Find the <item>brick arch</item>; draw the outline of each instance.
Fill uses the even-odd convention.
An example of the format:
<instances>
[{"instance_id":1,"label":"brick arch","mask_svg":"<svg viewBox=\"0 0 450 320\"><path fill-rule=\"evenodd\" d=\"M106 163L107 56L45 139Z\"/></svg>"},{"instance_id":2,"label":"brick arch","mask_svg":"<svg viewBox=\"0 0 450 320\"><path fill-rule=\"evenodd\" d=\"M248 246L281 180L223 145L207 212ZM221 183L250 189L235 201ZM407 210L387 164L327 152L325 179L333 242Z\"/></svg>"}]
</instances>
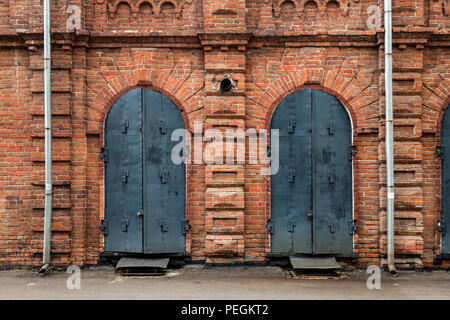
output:
<instances>
[{"instance_id":1,"label":"brick arch","mask_svg":"<svg viewBox=\"0 0 450 320\"><path fill-rule=\"evenodd\" d=\"M98 128L102 128L100 131L103 139L104 122L109 111L113 104L125 93L131 90L139 87L157 91L163 93L172 100L181 112L185 123L185 128L191 132L191 128L188 115L182 102L182 98L179 93L179 89L183 83L183 80L169 76L165 76L162 72L156 75L149 71L134 72L130 71L128 72L121 72L120 76L117 76L106 83L104 85L101 89L97 91L94 101L98 101L97 104L101 113L101 117L98 118Z\"/></svg>"},{"instance_id":2,"label":"brick arch","mask_svg":"<svg viewBox=\"0 0 450 320\"><path fill-rule=\"evenodd\" d=\"M357 94L362 92L364 88L359 88L349 80L333 72L319 68L305 69L285 75L270 83L266 90L266 94L264 97L267 110L265 125L268 130L270 126L271 119L275 110L281 101L290 94L296 91L308 88L316 89L324 91L336 97L345 107L350 117L352 125L352 135L354 143L356 143L357 131L358 126L355 108L351 101ZM340 92L343 88L345 92Z\"/></svg>"}]
</instances>

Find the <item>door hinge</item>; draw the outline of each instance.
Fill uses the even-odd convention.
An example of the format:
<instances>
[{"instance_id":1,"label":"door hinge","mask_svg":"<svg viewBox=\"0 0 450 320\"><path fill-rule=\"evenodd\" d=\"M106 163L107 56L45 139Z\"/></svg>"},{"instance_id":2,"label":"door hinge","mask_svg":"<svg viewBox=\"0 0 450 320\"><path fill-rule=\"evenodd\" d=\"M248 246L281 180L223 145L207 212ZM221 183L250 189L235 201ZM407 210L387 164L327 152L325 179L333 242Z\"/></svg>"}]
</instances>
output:
<instances>
[{"instance_id":1,"label":"door hinge","mask_svg":"<svg viewBox=\"0 0 450 320\"><path fill-rule=\"evenodd\" d=\"M122 233L123 232L127 232L128 230L129 220L127 219L122 219L121 226Z\"/></svg>"},{"instance_id":2,"label":"door hinge","mask_svg":"<svg viewBox=\"0 0 450 320\"><path fill-rule=\"evenodd\" d=\"M350 235L354 235L354 234L357 230L356 221L354 220L349 220L349 233Z\"/></svg>"},{"instance_id":3,"label":"door hinge","mask_svg":"<svg viewBox=\"0 0 450 320\"><path fill-rule=\"evenodd\" d=\"M291 120L288 126L288 133L293 133L295 132L296 122L295 120Z\"/></svg>"},{"instance_id":4,"label":"door hinge","mask_svg":"<svg viewBox=\"0 0 450 320\"><path fill-rule=\"evenodd\" d=\"M100 156L103 160L105 164L106 163L108 162L108 148L106 148L108 147L104 148L103 152L101 152Z\"/></svg>"},{"instance_id":5,"label":"door hinge","mask_svg":"<svg viewBox=\"0 0 450 320\"><path fill-rule=\"evenodd\" d=\"M442 159L444 159L445 149L445 145L440 145L442 146L438 146L436 151L436 155Z\"/></svg>"},{"instance_id":6,"label":"door hinge","mask_svg":"<svg viewBox=\"0 0 450 320\"><path fill-rule=\"evenodd\" d=\"M161 134L166 134L167 132L167 128L165 126L164 120L160 120L159 125L159 129Z\"/></svg>"},{"instance_id":7,"label":"door hinge","mask_svg":"<svg viewBox=\"0 0 450 320\"><path fill-rule=\"evenodd\" d=\"M191 227L185 219L183 219L182 222L182 234L185 235L186 235L186 232L191 229Z\"/></svg>"},{"instance_id":8,"label":"door hinge","mask_svg":"<svg viewBox=\"0 0 450 320\"><path fill-rule=\"evenodd\" d=\"M123 184L127 183L128 177L129 177L129 173L128 170L124 170L122 176L122 183L125 183Z\"/></svg>"},{"instance_id":9,"label":"door hinge","mask_svg":"<svg viewBox=\"0 0 450 320\"><path fill-rule=\"evenodd\" d=\"M123 121L122 123L121 130L122 128L122 133L125 134L126 134L129 126L129 121Z\"/></svg>"},{"instance_id":10,"label":"door hinge","mask_svg":"<svg viewBox=\"0 0 450 320\"><path fill-rule=\"evenodd\" d=\"M108 220L106 219L104 219L101 224L100 228L104 235L106 236L108 233Z\"/></svg>"},{"instance_id":11,"label":"door hinge","mask_svg":"<svg viewBox=\"0 0 450 320\"><path fill-rule=\"evenodd\" d=\"M438 226L438 231L441 232L441 233L443 237L446 233L446 223L444 219L441 219L441 221L439 221Z\"/></svg>"},{"instance_id":12,"label":"door hinge","mask_svg":"<svg viewBox=\"0 0 450 320\"><path fill-rule=\"evenodd\" d=\"M165 219L160 219L160 223L159 221L160 227L162 232L167 232L168 230L167 220Z\"/></svg>"},{"instance_id":13,"label":"door hinge","mask_svg":"<svg viewBox=\"0 0 450 320\"><path fill-rule=\"evenodd\" d=\"M354 145L349 145L349 160L352 161L354 156L356 156L357 152L357 147Z\"/></svg>"},{"instance_id":14,"label":"door hinge","mask_svg":"<svg viewBox=\"0 0 450 320\"><path fill-rule=\"evenodd\" d=\"M290 233L294 232L294 231L296 224L296 220L289 220L288 223L288 232L292 232Z\"/></svg>"},{"instance_id":15,"label":"door hinge","mask_svg":"<svg viewBox=\"0 0 450 320\"><path fill-rule=\"evenodd\" d=\"M270 220L268 220L266 227L267 230L271 232L269 233L272 234L274 233L274 222Z\"/></svg>"}]
</instances>

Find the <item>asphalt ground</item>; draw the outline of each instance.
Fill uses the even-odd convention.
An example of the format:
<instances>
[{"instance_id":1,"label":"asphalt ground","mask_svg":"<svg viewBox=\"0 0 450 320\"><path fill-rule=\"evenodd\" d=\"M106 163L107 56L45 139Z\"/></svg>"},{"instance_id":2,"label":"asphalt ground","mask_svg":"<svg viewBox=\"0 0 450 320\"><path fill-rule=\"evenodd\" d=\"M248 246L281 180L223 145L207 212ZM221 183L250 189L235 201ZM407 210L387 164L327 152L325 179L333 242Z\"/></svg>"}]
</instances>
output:
<instances>
[{"instance_id":1,"label":"asphalt ground","mask_svg":"<svg viewBox=\"0 0 450 320\"><path fill-rule=\"evenodd\" d=\"M380 271L379 289L373 288L377 282L372 278L367 282L370 276L365 269L342 273L338 276L299 276L279 267L265 266L207 267L200 265L187 265L182 268L168 270L164 276L125 276L118 274L110 267L82 268L77 281L76 273L67 273L63 270L49 272L43 276L32 270L0 270L0 299L71 299L94 300L125 299L138 300L142 299L161 300L291 300L379 300L404 300L419 299L446 300L450 299L450 273L444 270L430 271L400 271L397 278L384 271Z\"/></svg>"}]
</instances>

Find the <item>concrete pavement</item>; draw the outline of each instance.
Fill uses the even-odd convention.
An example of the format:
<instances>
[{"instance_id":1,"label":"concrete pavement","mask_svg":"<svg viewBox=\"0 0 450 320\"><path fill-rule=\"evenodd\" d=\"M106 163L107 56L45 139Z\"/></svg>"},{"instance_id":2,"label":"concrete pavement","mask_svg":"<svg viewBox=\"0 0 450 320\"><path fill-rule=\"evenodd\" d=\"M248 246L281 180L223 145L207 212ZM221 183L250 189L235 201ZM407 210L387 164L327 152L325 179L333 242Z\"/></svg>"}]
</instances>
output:
<instances>
[{"instance_id":1,"label":"concrete pavement","mask_svg":"<svg viewBox=\"0 0 450 320\"><path fill-rule=\"evenodd\" d=\"M153 277L149 276L129 277L116 274L112 268L101 267L81 269L80 289L68 290L66 282L71 275L62 271L54 271L44 276L29 270L0 270L0 299L146 299L254 299L258 300L267 299L423 299L450 299L450 274L442 270L430 272L400 271L399 277L394 278L382 270L381 277L381 289L368 290L367 285L368 275L364 269L344 274L338 278L300 279L291 277L289 273L281 268L264 266L232 267L205 267L192 265L169 271L165 276Z\"/></svg>"}]
</instances>

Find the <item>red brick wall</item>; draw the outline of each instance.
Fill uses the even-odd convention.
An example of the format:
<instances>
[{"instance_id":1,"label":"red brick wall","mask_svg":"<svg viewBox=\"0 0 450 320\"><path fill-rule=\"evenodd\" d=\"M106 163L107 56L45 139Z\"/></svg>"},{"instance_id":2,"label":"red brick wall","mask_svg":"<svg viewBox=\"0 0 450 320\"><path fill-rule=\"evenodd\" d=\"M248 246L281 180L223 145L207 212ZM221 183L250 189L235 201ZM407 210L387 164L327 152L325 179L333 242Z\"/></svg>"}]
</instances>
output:
<instances>
[{"instance_id":1,"label":"red brick wall","mask_svg":"<svg viewBox=\"0 0 450 320\"><path fill-rule=\"evenodd\" d=\"M52 229L52 259L55 264L95 264L104 246L99 224L103 218L103 163L100 157L103 145L103 123L109 107L124 92L138 86L160 90L169 96L182 111L190 132L198 132L193 123L200 121L203 130L212 127L222 129L230 125L244 129L267 129L273 109L288 93L307 87L322 89L334 95L344 104L352 118L354 143L358 152L354 159L354 213L358 229L354 237L354 250L361 265L382 264L386 254L384 115L384 65L382 24L373 30L368 23L378 6L383 17L382 1L350 0L329 1L227 0L201 0L145 1L77 0L53 2L52 21L53 39L54 213ZM394 79L396 214L395 248L399 266L434 267L435 254L440 254L440 234L437 229L440 213L440 162L435 151L440 141L440 119L450 97L449 20L449 1L394 0L393 11L394 33ZM0 192L0 265L39 265L42 259L44 175L42 25L41 1L36 0L20 1L4 0L0 2ZM263 166L247 163L243 164L217 165L193 164L187 166L187 218L192 228L187 233L187 249L193 260L212 262L262 262L270 251L270 236L265 226L270 216L270 178L258 174ZM67 30L67 5L78 5L81 10L81 30ZM214 87L226 74L238 81L238 88L230 94L222 96ZM254 155L247 149L247 160Z\"/></svg>"}]
</instances>

